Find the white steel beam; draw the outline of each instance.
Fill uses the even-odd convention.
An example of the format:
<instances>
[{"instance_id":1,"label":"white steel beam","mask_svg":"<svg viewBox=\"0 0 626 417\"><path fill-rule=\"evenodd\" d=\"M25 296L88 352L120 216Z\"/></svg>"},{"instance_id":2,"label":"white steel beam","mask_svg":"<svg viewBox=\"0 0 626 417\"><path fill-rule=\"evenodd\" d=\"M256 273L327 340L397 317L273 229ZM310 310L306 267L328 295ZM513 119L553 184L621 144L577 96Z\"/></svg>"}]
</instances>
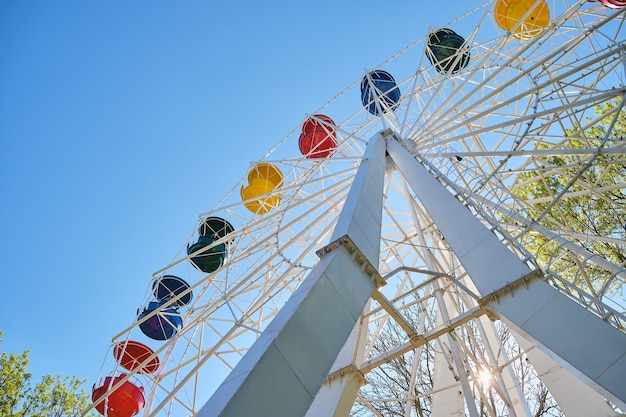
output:
<instances>
[{"instance_id":1,"label":"white steel beam","mask_svg":"<svg viewBox=\"0 0 626 417\"><path fill-rule=\"evenodd\" d=\"M622 409L626 408L626 385L623 380L626 370L626 335L562 294L541 279L540 271L533 271L514 254L465 207L402 145L396 140L389 140L387 148L389 154L414 191L463 266L484 300L483 306L528 340L543 348L549 354L554 353L559 362Z\"/></svg>"},{"instance_id":2,"label":"white steel beam","mask_svg":"<svg viewBox=\"0 0 626 417\"><path fill-rule=\"evenodd\" d=\"M512 282L531 274L530 268L523 263L505 246L468 210L406 150L404 146L395 140L390 140L387 147L389 154L427 211L463 266L473 281L479 294L483 296L491 293L501 288L508 282Z\"/></svg>"},{"instance_id":3,"label":"white steel beam","mask_svg":"<svg viewBox=\"0 0 626 417\"><path fill-rule=\"evenodd\" d=\"M561 366L552 358L541 350L535 348L522 337L512 332L514 337L525 352L527 357L563 413L568 417L616 417L620 416L606 401L602 396L581 381Z\"/></svg>"},{"instance_id":4,"label":"white steel beam","mask_svg":"<svg viewBox=\"0 0 626 417\"><path fill-rule=\"evenodd\" d=\"M198 413L196 417L239 417L249 415L264 417L295 417L304 415L322 385L375 288L384 283L377 271L378 267L385 161L385 142L381 133L371 138L333 233L334 241L320 252L322 257L307 277L221 385Z\"/></svg>"},{"instance_id":5,"label":"white steel beam","mask_svg":"<svg viewBox=\"0 0 626 417\"><path fill-rule=\"evenodd\" d=\"M363 349L367 340L367 318L364 322L358 322L332 368L329 374L306 414L306 417L348 417L360 388L365 382L364 375L353 365L362 361Z\"/></svg>"},{"instance_id":6,"label":"white steel beam","mask_svg":"<svg viewBox=\"0 0 626 417\"><path fill-rule=\"evenodd\" d=\"M466 408L470 417L479 417L479 413L473 401L465 401L465 394L471 394L470 383L465 368L457 341L452 336L451 331L446 333L445 343L443 338L439 339L439 349L435 350L432 403L432 417L462 416ZM442 297L441 290L437 289L436 296L438 301L437 318L437 328L443 327L445 323L450 323L450 317L448 311L449 303Z\"/></svg>"}]
</instances>

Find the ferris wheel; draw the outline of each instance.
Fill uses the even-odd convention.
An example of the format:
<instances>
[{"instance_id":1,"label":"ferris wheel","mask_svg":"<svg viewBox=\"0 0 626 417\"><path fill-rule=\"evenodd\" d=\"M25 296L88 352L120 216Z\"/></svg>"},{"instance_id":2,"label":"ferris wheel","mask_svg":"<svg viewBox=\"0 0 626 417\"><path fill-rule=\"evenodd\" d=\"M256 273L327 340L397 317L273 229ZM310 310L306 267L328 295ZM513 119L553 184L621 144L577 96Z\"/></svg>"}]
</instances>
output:
<instances>
[{"instance_id":1,"label":"ferris wheel","mask_svg":"<svg viewBox=\"0 0 626 417\"><path fill-rule=\"evenodd\" d=\"M371 68L272 147L210 211L202 214L179 253L150 279L146 297L138 297L138 314L113 339L100 376L94 385L92 408L109 417L156 416L356 416L617 416L626 409L626 269L626 53L625 2L618 0L491 0L445 24L426 30L422 37L380 65Z\"/></svg>"}]
</instances>

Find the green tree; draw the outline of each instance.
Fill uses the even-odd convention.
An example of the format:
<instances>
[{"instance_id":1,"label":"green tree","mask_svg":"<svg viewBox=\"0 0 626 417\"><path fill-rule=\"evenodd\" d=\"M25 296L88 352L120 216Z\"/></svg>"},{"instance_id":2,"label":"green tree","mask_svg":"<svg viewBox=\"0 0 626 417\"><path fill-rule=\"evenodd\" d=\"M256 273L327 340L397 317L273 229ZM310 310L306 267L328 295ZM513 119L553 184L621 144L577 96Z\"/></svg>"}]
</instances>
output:
<instances>
[{"instance_id":1,"label":"green tree","mask_svg":"<svg viewBox=\"0 0 626 417\"><path fill-rule=\"evenodd\" d=\"M83 381L74 376L70 377L53 376L45 375L39 383L31 385L32 374L26 370L29 363L29 352L25 351L20 354L1 352L0 357L0 417L77 417L89 406L90 398L81 387ZM94 417L99 415L91 412L87 417ZM2 335L0 331L0 343Z\"/></svg>"},{"instance_id":2,"label":"green tree","mask_svg":"<svg viewBox=\"0 0 626 417\"><path fill-rule=\"evenodd\" d=\"M626 162L623 145L626 134L626 111L621 107L622 97L617 98L594 107L594 115L568 130L568 136L558 145L543 144L539 150L554 150L554 155L536 158L536 169L520 175L513 189L515 195L528 203L527 209L537 224L560 233L563 237L590 252L622 268L626 263L626 248L623 244L626 230ZM623 283L604 269L562 248L561 243L550 239L540 233L530 232L523 237L523 244L537 259L541 266L556 273L599 298L619 291ZM595 150L595 152L577 154L569 150Z\"/></svg>"}]
</instances>

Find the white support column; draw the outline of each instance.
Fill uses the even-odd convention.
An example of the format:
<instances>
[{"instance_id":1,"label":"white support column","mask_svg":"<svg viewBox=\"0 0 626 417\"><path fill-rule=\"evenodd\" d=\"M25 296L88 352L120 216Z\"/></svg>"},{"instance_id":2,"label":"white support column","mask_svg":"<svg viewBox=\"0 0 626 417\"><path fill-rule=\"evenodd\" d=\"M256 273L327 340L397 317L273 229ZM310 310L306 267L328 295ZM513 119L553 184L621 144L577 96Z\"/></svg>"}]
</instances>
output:
<instances>
[{"instance_id":1,"label":"white support column","mask_svg":"<svg viewBox=\"0 0 626 417\"><path fill-rule=\"evenodd\" d=\"M512 333L519 344L525 351L529 361L537 372L553 397L563 412L568 417L619 417L620 415L611 408L604 398L561 366L552 358L541 350L534 347L519 335Z\"/></svg>"},{"instance_id":2,"label":"white support column","mask_svg":"<svg viewBox=\"0 0 626 417\"><path fill-rule=\"evenodd\" d=\"M438 181L399 143L395 140L391 140L388 144L388 152L427 211L463 266L473 281L480 295L489 294L501 288L507 283L512 282L529 275L532 271L523 263L505 246L465 207Z\"/></svg>"},{"instance_id":3,"label":"white support column","mask_svg":"<svg viewBox=\"0 0 626 417\"><path fill-rule=\"evenodd\" d=\"M196 417L236 417L247 416L270 417L297 417L305 414L358 320L372 292L382 281L377 271L378 265L385 162L385 141L380 133L370 140L363 160L357 172L333 235L336 240L321 251L322 258L226 379L198 413Z\"/></svg>"},{"instance_id":4,"label":"white support column","mask_svg":"<svg viewBox=\"0 0 626 417\"><path fill-rule=\"evenodd\" d=\"M367 322L357 324L332 367L330 373L307 412L305 417L347 417L357 396L359 389L363 382L363 377L354 365L360 361L360 351L364 346L367 336ZM357 210L364 211L363 216L368 217L366 212L371 203L363 199L358 205L354 199L353 202L344 206L338 222L346 225L350 224L347 219L355 216ZM371 241L371 252L376 258L374 265L378 265L380 230L380 226L376 236L371 230L364 238L369 237ZM362 231L352 225L352 231L338 225L334 231L332 240L345 234L350 236L363 235ZM362 199L377 197L363 192ZM380 144L385 145L381 136ZM375 136L385 135L385 131ZM378 241L371 240L373 238Z\"/></svg>"},{"instance_id":5,"label":"white support column","mask_svg":"<svg viewBox=\"0 0 626 417\"><path fill-rule=\"evenodd\" d=\"M348 417L359 390L365 380L354 364L361 361L362 351L367 338L367 323L358 322L332 368L329 375L318 393L306 414L306 417Z\"/></svg>"},{"instance_id":6,"label":"white support column","mask_svg":"<svg viewBox=\"0 0 626 417\"><path fill-rule=\"evenodd\" d=\"M494 378L497 382L501 382L501 385L509 413L509 417L519 417L532 416L525 399L522 389L517 381L517 377L511 367L507 366L500 371L500 374L494 374ZM508 362L509 358L502 344L500 337L495 328L494 323L489 320L486 316L482 316L477 319L482 327L486 339L491 349L498 346L498 354L504 362ZM498 363L495 359L493 363Z\"/></svg>"},{"instance_id":7,"label":"white support column","mask_svg":"<svg viewBox=\"0 0 626 417\"><path fill-rule=\"evenodd\" d=\"M432 403L431 412L431 417L465 416L466 401L464 393L471 393L465 368L460 357L457 342L448 334L444 341L443 336L438 342L438 347L435 351ZM441 295L440 290L436 290L438 303L436 320L438 328L451 320L448 314L448 304ZM470 417L479 416L478 411L474 403L467 403L467 409Z\"/></svg>"},{"instance_id":8,"label":"white support column","mask_svg":"<svg viewBox=\"0 0 626 417\"><path fill-rule=\"evenodd\" d=\"M626 335L621 332L561 293L538 277L537 271L532 271L518 258L412 156L400 143L393 139L388 142L387 151L414 191L452 249L484 299L484 306L527 339L555 355L562 364L579 376L588 384L621 408L626 408L626 385L623 378L626 373Z\"/></svg>"}]
</instances>

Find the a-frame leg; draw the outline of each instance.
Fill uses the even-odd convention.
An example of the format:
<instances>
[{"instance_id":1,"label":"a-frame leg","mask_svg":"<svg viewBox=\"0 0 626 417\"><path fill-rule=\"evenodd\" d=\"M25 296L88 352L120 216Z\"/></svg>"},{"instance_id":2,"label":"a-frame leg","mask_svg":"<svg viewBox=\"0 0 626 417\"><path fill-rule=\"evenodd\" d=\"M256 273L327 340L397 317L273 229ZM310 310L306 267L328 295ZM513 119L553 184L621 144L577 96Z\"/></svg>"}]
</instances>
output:
<instances>
[{"instance_id":1,"label":"a-frame leg","mask_svg":"<svg viewBox=\"0 0 626 417\"><path fill-rule=\"evenodd\" d=\"M378 267L385 164L385 141L380 133L370 140L363 160L357 172L334 231L331 244L321 251L321 259L274 319L197 415L203 417L217 416L226 417L256 416L261 417L295 417L304 415L324 381L377 285L382 283L377 271Z\"/></svg>"},{"instance_id":2,"label":"a-frame leg","mask_svg":"<svg viewBox=\"0 0 626 417\"><path fill-rule=\"evenodd\" d=\"M418 197L472 280L483 299L483 305L523 337L542 348L587 383L621 408L626 407L626 385L623 380L626 373L626 335L566 296L542 280L541 271L533 271L515 255L465 207L412 155L397 140L391 139L387 148L389 154Z\"/></svg>"}]
</instances>

